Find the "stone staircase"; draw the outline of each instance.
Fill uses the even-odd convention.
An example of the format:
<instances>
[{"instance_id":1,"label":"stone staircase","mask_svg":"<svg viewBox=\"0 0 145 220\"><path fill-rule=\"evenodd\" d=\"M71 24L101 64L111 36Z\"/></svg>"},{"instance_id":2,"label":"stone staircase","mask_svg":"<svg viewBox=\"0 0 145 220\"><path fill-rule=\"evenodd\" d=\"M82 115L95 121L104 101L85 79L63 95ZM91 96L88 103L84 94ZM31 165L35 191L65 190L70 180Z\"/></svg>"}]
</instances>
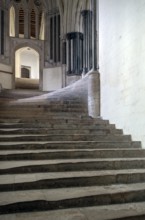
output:
<instances>
[{"instance_id":1,"label":"stone staircase","mask_svg":"<svg viewBox=\"0 0 145 220\"><path fill-rule=\"evenodd\" d=\"M132 141L130 135L123 135L123 131L115 128L115 125L111 124L106 120L99 119L94 119L88 116L86 107L78 100L69 99L61 100L47 100L44 104L38 102L28 103L5 102L0 107L0 219L28 219L75 220L73 219L81 220L86 219L90 220L125 219L145 219L145 183L145 150L141 149L141 143Z\"/></svg>"},{"instance_id":2,"label":"stone staircase","mask_svg":"<svg viewBox=\"0 0 145 220\"><path fill-rule=\"evenodd\" d=\"M15 100L18 99L27 98L31 97L38 96L45 94L47 92L42 92L38 90L26 89L1 89L0 92L0 102L5 101Z\"/></svg>"}]
</instances>

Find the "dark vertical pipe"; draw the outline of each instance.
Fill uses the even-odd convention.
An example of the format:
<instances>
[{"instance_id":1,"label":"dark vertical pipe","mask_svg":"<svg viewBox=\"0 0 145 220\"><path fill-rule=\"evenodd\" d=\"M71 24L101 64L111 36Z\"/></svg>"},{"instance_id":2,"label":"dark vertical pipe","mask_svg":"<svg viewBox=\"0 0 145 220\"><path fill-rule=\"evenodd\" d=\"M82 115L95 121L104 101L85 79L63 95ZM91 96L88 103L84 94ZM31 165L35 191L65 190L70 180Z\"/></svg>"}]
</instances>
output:
<instances>
[{"instance_id":1,"label":"dark vertical pipe","mask_svg":"<svg viewBox=\"0 0 145 220\"><path fill-rule=\"evenodd\" d=\"M5 11L1 10L1 54L4 55L4 12Z\"/></svg>"},{"instance_id":2,"label":"dark vertical pipe","mask_svg":"<svg viewBox=\"0 0 145 220\"><path fill-rule=\"evenodd\" d=\"M93 53L93 70L97 70L98 68L98 47L97 49L98 42L97 44L98 40L97 38L98 26L98 17L99 7L98 9L99 4L98 0L92 0L92 10L93 14L92 29L92 35L93 33L92 39L93 43L92 41Z\"/></svg>"}]
</instances>

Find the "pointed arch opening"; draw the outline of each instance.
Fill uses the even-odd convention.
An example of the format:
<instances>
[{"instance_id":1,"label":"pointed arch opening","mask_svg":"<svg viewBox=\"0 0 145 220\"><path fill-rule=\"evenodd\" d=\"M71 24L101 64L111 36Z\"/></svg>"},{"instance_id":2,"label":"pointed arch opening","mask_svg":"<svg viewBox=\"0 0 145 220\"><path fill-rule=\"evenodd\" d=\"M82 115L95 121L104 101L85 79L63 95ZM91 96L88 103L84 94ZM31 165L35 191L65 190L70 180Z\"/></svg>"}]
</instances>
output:
<instances>
[{"instance_id":1,"label":"pointed arch opening","mask_svg":"<svg viewBox=\"0 0 145 220\"><path fill-rule=\"evenodd\" d=\"M23 8L20 8L19 11L19 36L20 38L24 38L24 12Z\"/></svg>"},{"instance_id":2,"label":"pointed arch opening","mask_svg":"<svg viewBox=\"0 0 145 220\"><path fill-rule=\"evenodd\" d=\"M40 67L40 59L39 54L37 51L30 47L22 47L15 52L15 88L30 89L39 89Z\"/></svg>"},{"instance_id":3,"label":"pointed arch opening","mask_svg":"<svg viewBox=\"0 0 145 220\"><path fill-rule=\"evenodd\" d=\"M11 37L15 37L15 8L12 6L11 5L9 12L9 36Z\"/></svg>"},{"instance_id":4,"label":"pointed arch opening","mask_svg":"<svg viewBox=\"0 0 145 220\"><path fill-rule=\"evenodd\" d=\"M36 39L36 14L34 9L31 10L30 19L30 38L32 39Z\"/></svg>"},{"instance_id":5,"label":"pointed arch opening","mask_svg":"<svg viewBox=\"0 0 145 220\"><path fill-rule=\"evenodd\" d=\"M39 38L40 40L44 40L45 38L45 23L44 12L40 12L39 15Z\"/></svg>"}]
</instances>

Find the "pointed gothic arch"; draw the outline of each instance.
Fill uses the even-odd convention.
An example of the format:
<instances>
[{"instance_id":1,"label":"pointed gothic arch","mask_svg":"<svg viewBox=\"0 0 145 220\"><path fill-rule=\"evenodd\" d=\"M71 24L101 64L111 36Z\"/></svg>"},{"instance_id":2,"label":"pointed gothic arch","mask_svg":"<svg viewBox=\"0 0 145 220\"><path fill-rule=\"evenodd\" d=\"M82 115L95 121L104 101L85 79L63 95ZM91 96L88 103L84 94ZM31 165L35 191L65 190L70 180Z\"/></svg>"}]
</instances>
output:
<instances>
[{"instance_id":1,"label":"pointed gothic arch","mask_svg":"<svg viewBox=\"0 0 145 220\"><path fill-rule=\"evenodd\" d=\"M16 17L15 10L14 6L12 5L9 10L9 36L11 37L15 37L15 21Z\"/></svg>"},{"instance_id":2,"label":"pointed gothic arch","mask_svg":"<svg viewBox=\"0 0 145 220\"><path fill-rule=\"evenodd\" d=\"M30 0L29 2L24 2L20 0L18 1L14 0L16 1L12 1L9 6L9 36L12 37L26 38L31 39L44 40L45 38L45 20L46 18L45 13L45 8L43 2L44 1L34 1Z\"/></svg>"}]
</instances>

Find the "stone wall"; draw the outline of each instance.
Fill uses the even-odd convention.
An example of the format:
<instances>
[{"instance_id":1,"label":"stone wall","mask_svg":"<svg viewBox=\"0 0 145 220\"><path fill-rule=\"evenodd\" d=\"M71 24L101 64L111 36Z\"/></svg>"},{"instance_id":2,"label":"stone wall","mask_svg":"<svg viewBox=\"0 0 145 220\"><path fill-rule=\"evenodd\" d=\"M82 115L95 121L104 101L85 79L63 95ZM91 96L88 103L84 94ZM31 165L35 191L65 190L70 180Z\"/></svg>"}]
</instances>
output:
<instances>
[{"instance_id":1,"label":"stone wall","mask_svg":"<svg viewBox=\"0 0 145 220\"><path fill-rule=\"evenodd\" d=\"M131 133L134 140L141 140L144 148L145 148L145 77L145 27L144 23L145 19L145 0L122 0L118 1L114 0L101 0L100 3L100 61L101 87L101 115L105 118L116 124L118 128L123 128L126 134Z\"/></svg>"},{"instance_id":2,"label":"stone wall","mask_svg":"<svg viewBox=\"0 0 145 220\"><path fill-rule=\"evenodd\" d=\"M56 67L52 68L45 68L43 71L43 91L53 91L59 89L63 87L62 84L62 68L60 67Z\"/></svg>"},{"instance_id":3,"label":"stone wall","mask_svg":"<svg viewBox=\"0 0 145 220\"><path fill-rule=\"evenodd\" d=\"M0 84L2 89L12 89L13 85L13 78L12 71L12 67L7 65L1 64L0 65Z\"/></svg>"}]
</instances>

